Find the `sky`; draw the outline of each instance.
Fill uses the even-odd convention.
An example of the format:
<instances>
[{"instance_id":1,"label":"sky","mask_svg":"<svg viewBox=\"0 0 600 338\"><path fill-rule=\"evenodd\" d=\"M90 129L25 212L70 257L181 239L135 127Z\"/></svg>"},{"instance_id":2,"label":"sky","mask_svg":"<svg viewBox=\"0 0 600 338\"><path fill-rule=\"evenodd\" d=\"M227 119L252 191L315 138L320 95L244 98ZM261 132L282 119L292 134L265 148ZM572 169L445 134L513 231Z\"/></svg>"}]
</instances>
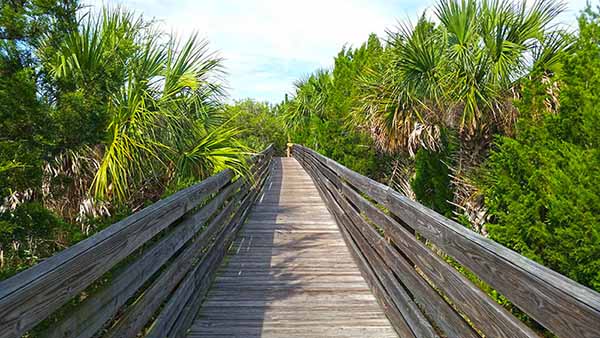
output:
<instances>
[{"instance_id":1,"label":"sky","mask_svg":"<svg viewBox=\"0 0 600 338\"><path fill-rule=\"evenodd\" d=\"M275 103L282 101L286 93L292 93L293 82L320 68L331 68L334 56L345 46L360 46L372 32L384 38L386 29L393 29L400 22L415 21L421 13L433 4L435 0L236 0L87 0L83 3L94 6L109 5L121 5L149 19L156 19L164 30L184 39L194 32L209 41L211 49L224 59L229 99L234 100L248 98ZM583 8L586 0L568 1L568 9L559 20L576 28L575 16Z\"/></svg>"}]
</instances>

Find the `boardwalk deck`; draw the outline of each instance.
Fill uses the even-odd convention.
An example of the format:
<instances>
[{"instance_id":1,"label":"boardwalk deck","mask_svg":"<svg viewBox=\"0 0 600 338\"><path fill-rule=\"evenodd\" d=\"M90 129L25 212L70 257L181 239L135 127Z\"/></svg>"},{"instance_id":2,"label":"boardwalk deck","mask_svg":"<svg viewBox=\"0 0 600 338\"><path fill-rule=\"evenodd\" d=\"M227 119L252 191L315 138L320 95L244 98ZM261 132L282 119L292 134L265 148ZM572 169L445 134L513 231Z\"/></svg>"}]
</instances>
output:
<instances>
[{"instance_id":1,"label":"boardwalk deck","mask_svg":"<svg viewBox=\"0 0 600 338\"><path fill-rule=\"evenodd\" d=\"M311 179L294 158L275 158L273 162L273 172L245 225L219 272L210 292L189 332L188 337L398 337L363 279L348 250L333 218L328 211Z\"/></svg>"},{"instance_id":2,"label":"boardwalk deck","mask_svg":"<svg viewBox=\"0 0 600 338\"><path fill-rule=\"evenodd\" d=\"M458 270L470 271L535 321L558 337L598 338L600 330L600 294L522 256L409 199L389 187L357 173L302 145L290 145L290 158L272 159L272 146L249 159L251 177L238 177L230 170L223 171L147 207L18 274L0 282L0 338L20 338L32 329L36 336L51 337L311 337L469 337L536 338L540 336L482 290ZM444 257L452 257L452 265Z\"/></svg>"}]
</instances>

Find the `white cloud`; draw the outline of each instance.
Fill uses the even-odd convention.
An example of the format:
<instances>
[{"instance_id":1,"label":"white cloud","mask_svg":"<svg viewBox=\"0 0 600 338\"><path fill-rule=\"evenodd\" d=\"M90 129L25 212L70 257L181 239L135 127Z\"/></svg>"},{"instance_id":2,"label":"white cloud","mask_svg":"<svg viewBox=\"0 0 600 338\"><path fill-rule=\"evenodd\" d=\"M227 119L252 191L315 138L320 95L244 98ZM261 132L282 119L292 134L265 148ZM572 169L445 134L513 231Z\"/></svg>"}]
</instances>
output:
<instances>
[{"instance_id":1,"label":"white cloud","mask_svg":"<svg viewBox=\"0 0 600 338\"><path fill-rule=\"evenodd\" d=\"M86 0L90 4L99 5L103 3L123 5L142 14L147 18L155 18L164 23L164 29L185 37L195 31L210 41L210 46L225 58L231 97L235 99L248 97L275 102L282 100L285 93L290 91L294 80L319 68L331 66L333 58L343 45L360 45L373 32L383 37L386 28L394 27L399 20L414 19L435 0L309 0L301 1L279 0L180 0L176 1L154 0ZM581 8L583 0L577 0L576 8Z\"/></svg>"},{"instance_id":2,"label":"white cloud","mask_svg":"<svg viewBox=\"0 0 600 338\"><path fill-rule=\"evenodd\" d=\"M228 81L232 98L252 97L273 102L281 101L285 93L291 90L294 80L318 68L331 66L333 58L344 44L358 45L365 41L371 32L383 35L386 28L395 25L397 17L403 19L422 5L424 1L412 0L399 1L395 0L370 1L366 0L307 0L303 1L273 0L211 0L203 1L185 0L175 1L153 0L89 0L85 2L92 5L119 4L143 14L147 18L155 18L163 23L164 29L185 37L195 31L210 41L210 46L226 59L225 64L228 74Z\"/></svg>"}]
</instances>

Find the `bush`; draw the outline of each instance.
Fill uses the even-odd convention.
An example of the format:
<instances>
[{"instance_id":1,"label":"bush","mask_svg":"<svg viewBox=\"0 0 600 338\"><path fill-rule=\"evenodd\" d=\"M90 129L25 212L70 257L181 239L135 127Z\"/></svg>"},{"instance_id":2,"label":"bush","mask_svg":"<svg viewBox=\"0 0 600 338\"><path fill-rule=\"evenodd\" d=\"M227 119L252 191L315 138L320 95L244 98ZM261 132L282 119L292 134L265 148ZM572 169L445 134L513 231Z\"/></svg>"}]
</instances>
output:
<instances>
[{"instance_id":1,"label":"bush","mask_svg":"<svg viewBox=\"0 0 600 338\"><path fill-rule=\"evenodd\" d=\"M452 217L453 208L449 201L453 201L453 191L451 184L450 171L448 167L450 163L454 145L449 142L448 138L444 134L442 145L442 149L438 151L430 151L420 147L415 157L415 176L411 183L412 188L418 201L424 205L448 217Z\"/></svg>"},{"instance_id":2,"label":"bush","mask_svg":"<svg viewBox=\"0 0 600 338\"><path fill-rule=\"evenodd\" d=\"M251 99L246 99L227 106L225 109L226 116L231 119L232 126L241 130L241 132L238 136L241 142L253 150L257 152L261 151L270 144L273 144L276 156L284 156L287 146L287 138L286 129L282 119L278 115L276 109L267 103L257 102Z\"/></svg>"},{"instance_id":3,"label":"bush","mask_svg":"<svg viewBox=\"0 0 600 338\"><path fill-rule=\"evenodd\" d=\"M574 46L574 51L565 57L562 69L558 74L562 80L561 106L558 114L540 115L533 111L538 108L527 98L527 93L540 92L535 88L541 84L534 81L528 84L532 89L526 90L521 109L523 116L518 124L518 134L515 139L500 137L497 141L497 147L487 162L486 199L492 218L488 227L491 238L585 285L600 291L600 184L600 149L599 145L600 107L600 23L599 16L588 8L580 18L580 35Z\"/></svg>"},{"instance_id":4,"label":"bush","mask_svg":"<svg viewBox=\"0 0 600 338\"><path fill-rule=\"evenodd\" d=\"M78 228L69 225L37 202L28 202L19 205L14 211L0 213L0 249L3 255L4 263L0 272L0 280L4 279L13 274L38 262L39 259L46 257L70 243L72 237L79 233Z\"/></svg>"}]
</instances>

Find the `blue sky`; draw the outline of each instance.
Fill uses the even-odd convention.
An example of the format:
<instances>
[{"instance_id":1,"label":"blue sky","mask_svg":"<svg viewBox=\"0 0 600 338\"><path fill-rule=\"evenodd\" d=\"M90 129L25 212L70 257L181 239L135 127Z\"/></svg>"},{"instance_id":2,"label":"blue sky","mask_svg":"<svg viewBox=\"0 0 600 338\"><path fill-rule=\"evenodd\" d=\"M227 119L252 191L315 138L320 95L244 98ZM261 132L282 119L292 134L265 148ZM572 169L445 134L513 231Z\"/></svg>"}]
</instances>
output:
<instances>
[{"instance_id":1,"label":"blue sky","mask_svg":"<svg viewBox=\"0 0 600 338\"><path fill-rule=\"evenodd\" d=\"M384 36L386 28L392 28L399 22L416 19L418 15L433 4L434 0L314 0L295 1L283 0L88 0L84 2L95 6L121 4L148 19L154 18L160 22L165 31L174 33L184 38L194 32L209 40L211 49L217 51L225 60L230 99L252 98L276 103L282 100L285 94L291 92L294 81L319 68L331 67L334 57L344 45L356 46L365 41L371 32ZM585 0L568 1L569 9L560 20L574 26L576 13L584 6Z\"/></svg>"}]
</instances>

